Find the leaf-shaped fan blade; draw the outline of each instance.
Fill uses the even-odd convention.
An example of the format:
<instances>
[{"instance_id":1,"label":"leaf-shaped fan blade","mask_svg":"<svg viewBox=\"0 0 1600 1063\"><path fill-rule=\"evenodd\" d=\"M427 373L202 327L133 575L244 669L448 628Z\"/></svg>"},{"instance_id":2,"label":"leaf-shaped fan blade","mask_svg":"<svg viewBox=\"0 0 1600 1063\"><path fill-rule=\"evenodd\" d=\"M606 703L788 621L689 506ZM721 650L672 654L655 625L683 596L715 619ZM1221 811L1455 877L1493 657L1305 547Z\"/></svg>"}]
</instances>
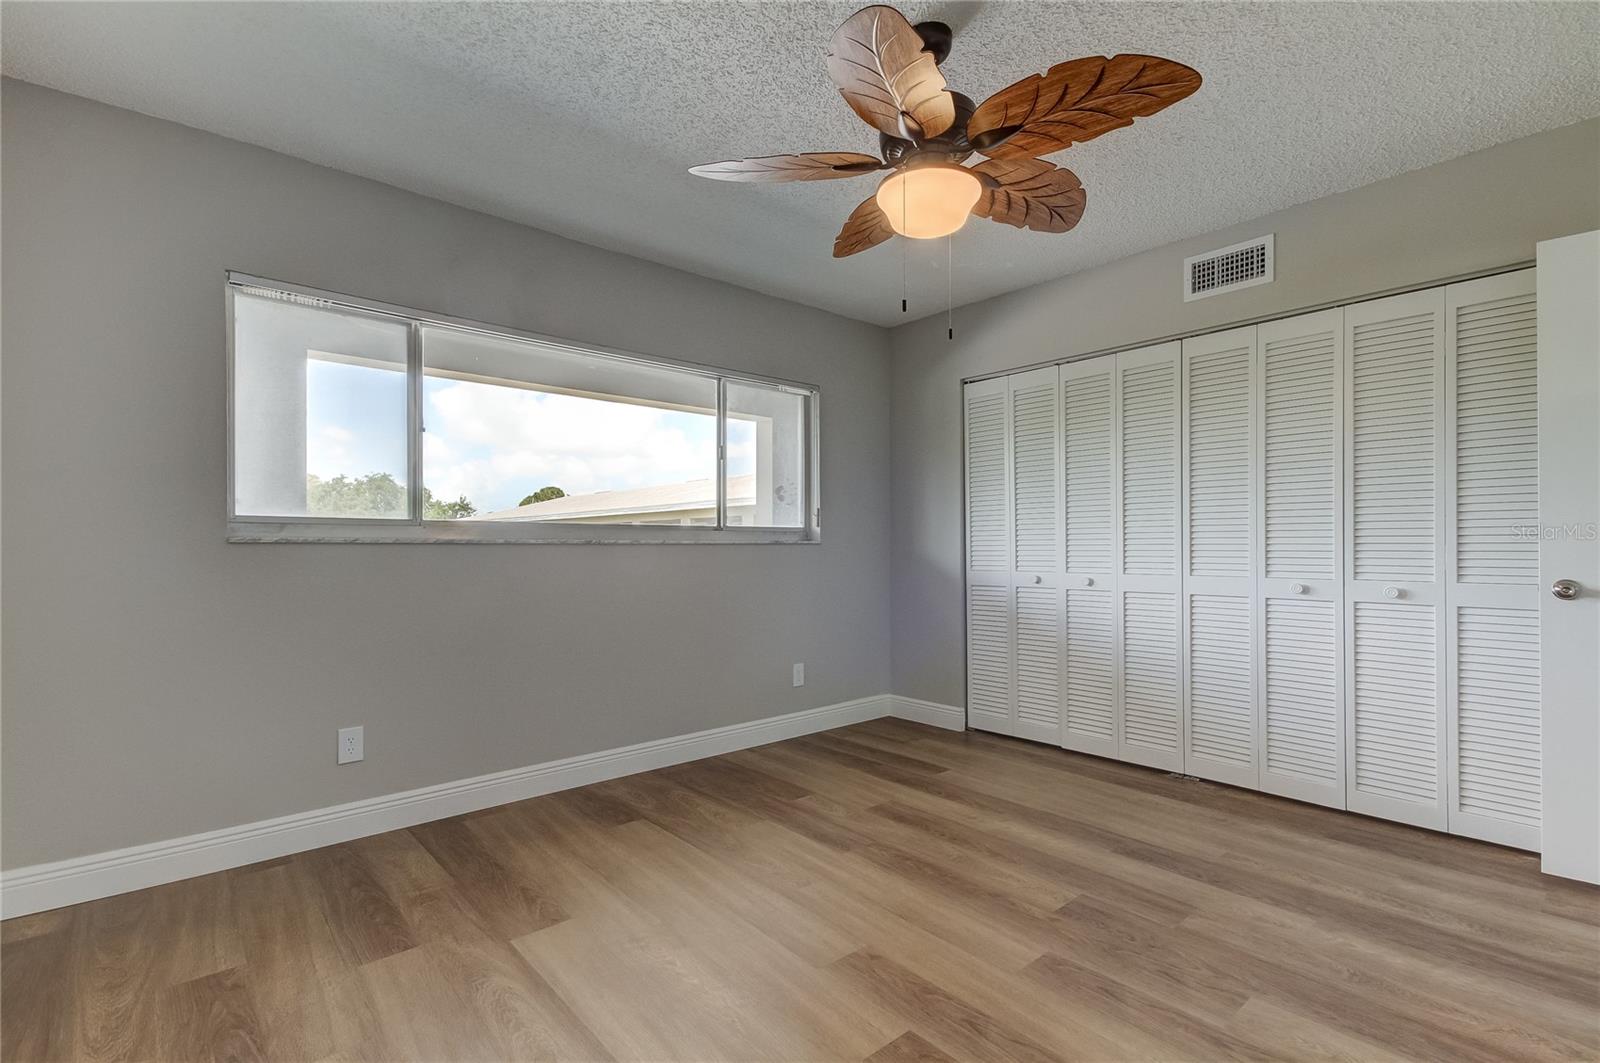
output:
<instances>
[{"instance_id":1,"label":"leaf-shaped fan blade","mask_svg":"<svg viewBox=\"0 0 1600 1063\"><path fill-rule=\"evenodd\" d=\"M925 51L921 37L903 15L891 7L878 5L861 9L840 25L834 34L827 57L828 72L851 108L867 123L892 136L913 140L938 137L955 122L955 105L932 52Z\"/></svg>"},{"instance_id":2,"label":"leaf-shaped fan blade","mask_svg":"<svg viewBox=\"0 0 1600 1063\"><path fill-rule=\"evenodd\" d=\"M872 155L850 152L822 152L778 155L706 164L690 168L690 173L715 180L763 183L822 180L850 177L883 169L884 163Z\"/></svg>"},{"instance_id":3,"label":"leaf-shaped fan blade","mask_svg":"<svg viewBox=\"0 0 1600 1063\"><path fill-rule=\"evenodd\" d=\"M1043 232L1059 233L1069 231L1079 223L1086 205L1086 193L1078 177L1071 171L1042 160L1026 158L1014 160L986 160L971 168L983 181L985 188L971 213L1017 227Z\"/></svg>"},{"instance_id":4,"label":"leaf-shaped fan blade","mask_svg":"<svg viewBox=\"0 0 1600 1063\"><path fill-rule=\"evenodd\" d=\"M847 257L875 246L893 236L894 232L887 218L879 206L875 195L866 199L852 212L836 238L832 257L839 258Z\"/></svg>"},{"instance_id":5,"label":"leaf-shaped fan blade","mask_svg":"<svg viewBox=\"0 0 1600 1063\"><path fill-rule=\"evenodd\" d=\"M976 149L992 157L1012 159L1047 154L1131 124L1134 118L1149 116L1197 91L1202 77L1188 66L1160 57L1131 54L1111 58L1089 57L1058 64L1042 75L1034 75L996 93L978 107L968 125L968 138Z\"/></svg>"}]
</instances>

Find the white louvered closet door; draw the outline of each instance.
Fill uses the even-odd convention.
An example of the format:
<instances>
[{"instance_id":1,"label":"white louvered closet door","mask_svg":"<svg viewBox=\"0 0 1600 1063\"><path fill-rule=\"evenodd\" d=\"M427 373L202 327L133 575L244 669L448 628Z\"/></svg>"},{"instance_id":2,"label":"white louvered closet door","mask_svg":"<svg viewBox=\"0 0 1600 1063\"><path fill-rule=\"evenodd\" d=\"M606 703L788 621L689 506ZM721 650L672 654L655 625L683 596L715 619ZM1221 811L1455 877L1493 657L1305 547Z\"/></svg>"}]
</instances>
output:
<instances>
[{"instance_id":1,"label":"white louvered closet door","mask_svg":"<svg viewBox=\"0 0 1600 1063\"><path fill-rule=\"evenodd\" d=\"M1120 643L1119 759L1175 771L1183 771L1183 687L1184 629L1181 593L1182 492L1180 343L1172 342L1117 355L1118 463L1118 593L1116 625Z\"/></svg>"},{"instance_id":2,"label":"white louvered closet door","mask_svg":"<svg viewBox=\"0 0 1600 1063\"><path fill-rule=\"evenodd\" d=\"M1118 756L1117 720L1119 657L1116 618L1116 407L1116 357L1107 356L1062 365L1064 538L1065 572L1064 609L1065 628L1063 713L1060 743L1066 748L1109 757Z\"/></svg>"},{"instance_id":3,"label":"white louvered closet door","mask_svg":"<svg viewBox=\"0 0 1600 1063\"><path fill-rule=\"evenodd\" d=\"M1350 810L1441 830L1447 827L1444 681L1447 649L1443 610L1446 418L1445 414L1444 289L1433 289L1346 307L1346 508L1347 806Z\"/></svg>"},{"instance_id":4,"label":"white louvered closet door","mask_svg":"<svg viewBox=\"0 0 1600 1063\"><path fill-rule=\"evenodd\" d=\"M1536 851L1540 848L1541 791L1539 565L1538 428L1535 270L1527 270L1449 286L1446 290L1447 414L1451 495L1447 498L1448 620L1448 825L1451 832Z\"/></svg>"},{"instance_id":5,"label":"white louvered closet door","mask_svg":"<svg viewBox=\"0 0 1600 1063\"><path fill-rule=\"evenodd\" d=\"M966 499L966 547L967 710L970 727L1006 734L1014 733L1012 625L1010 602L1013 552L1009 468L1010 425L1007 381L1003 378L967 384L964 390Z\"/></svg>"},{"instance_id":6,"label":"white louvered closet door","mask_svg":"<svg viewBox=\"0 0 1600 1063\"><path fill-rule=\"evenodd\" d=\"M1010 469L1012 524L1012 561L1009 593L1012 621L1014 715L1010 734L1059 745L1063 678L1062 521L1060 480L1062 435L1058 368L1048 367L1007 377L1011 424Z\"/></svg>"},{"instance_id":7,"label":"white louvered closet door","mask_svg":"<svg viewBox=\"0 0 1600 1063\"><path fill-rule=\"evenodd\" d=\"M1253 789L1258 785L1255 548L1256 497L1255 396L1258 367L1256 327L1250 326L1183 340L1183 366L1184 606L1186 646L1184 772L1197 776Z\"/></svg>"},{"instance_id":8,"label":"white louvered closet door","mask_svg":"<svg viewBox=\"0 0 1600 1063\"><path fill-rule=\"evenodd\" d=\"M1257 326L1261 363L1258 424L1260 463L1260 517L1258 559L1260 604L1257 656L1262 668L1258 730L1261 735L1260 788L1266 792L1340 808L1345 807L1344 684L1342 651L1342 448L1343 310L1337 308Z\"/></svg>"}]
</instances>

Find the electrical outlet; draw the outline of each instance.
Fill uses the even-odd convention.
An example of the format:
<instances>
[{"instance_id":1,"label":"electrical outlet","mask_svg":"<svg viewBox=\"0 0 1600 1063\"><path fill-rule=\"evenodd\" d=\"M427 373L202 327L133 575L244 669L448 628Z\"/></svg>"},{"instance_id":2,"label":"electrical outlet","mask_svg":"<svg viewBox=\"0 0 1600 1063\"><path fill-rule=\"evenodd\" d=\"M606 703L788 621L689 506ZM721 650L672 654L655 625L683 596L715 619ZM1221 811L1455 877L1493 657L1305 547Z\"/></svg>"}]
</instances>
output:
<instances>
[{"instance_id":1,"label":"electrical outlet","mask_svg":"<svg viewBox=\"0 0 1600 1063\"><path fill-rule=\"evenodd\" d=\"M337 763L342 765L363 760L364 756L364 729L360 726L340 729L338 735Z\"/></svg>"},{"instance_id":2,"label":"electrical outlet","mask_svg":"<svg viewBox=\"0 0 1600 1063\"><path fill-rule=\"evenodd\" d=\"M800 687L804 686L805 680L805 664L796 662L793 666L793 687Z\"/></svg>"}]
</instances>

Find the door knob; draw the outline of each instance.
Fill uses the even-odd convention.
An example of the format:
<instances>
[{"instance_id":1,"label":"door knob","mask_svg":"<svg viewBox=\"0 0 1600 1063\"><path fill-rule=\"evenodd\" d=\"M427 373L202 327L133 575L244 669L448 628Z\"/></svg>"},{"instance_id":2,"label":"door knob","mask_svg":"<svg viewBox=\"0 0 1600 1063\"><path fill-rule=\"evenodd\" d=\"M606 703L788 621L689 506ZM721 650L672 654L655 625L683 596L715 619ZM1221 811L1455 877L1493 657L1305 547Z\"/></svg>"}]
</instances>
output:
<instances>
[{"instance_id":1,"label":"door knob","mask_svg":"<svg viewBox=\"0 0 1600 1063\"><path fill-rule=\"evenodd\" d=\"M1094 585L1094 581L1092 577L1085 577L1083 585L1086 587L1091 587Z\"/></svg>"},{"instance_id":2,"label":"door knob","mask_svg":"<svg viewBox=\"0 0 1600 1063\"><path fill-rule=\"evenodd\" d=\"M1291 585L1291 592L1295 594L1302 594L1306 593L1307 589L1306 585L1302 583L1295 583Z\"/></svg>"},{"instance_id":3,"label":"door knob","mask_svg":"<svg viewBox=\"0 0 1600 1063\"><path fill-rule=\"evenodd\" d=\"M1551 592L1554 597L1560 600L1569 601L1576 599L1580 592L1580 585L1575 581L1568 579L1558 579L1551 585Z\"/></svg>"},{"instance_id":4,"label":"door knob","mask_svg":"<svg viewBox=\"0 0 1600 1063\"><path fill-rule=\"evenodd\" d=\"M1384 588L1383 593L1386 598L1391 599L1398 599L1402 597L1404 593L1400 587L1390 585Z\"/></svg>"},{"instance_id":5,"label":"door knob","mask_svg":"<svg viewBox=\"0 0 1600 1063\"><path fill-rule=\"evenodd\" d=\"M1037 585L1042 583L1042 576L1036 575L1033 578L1033 583Z\"/></svg>"}]
</instances>

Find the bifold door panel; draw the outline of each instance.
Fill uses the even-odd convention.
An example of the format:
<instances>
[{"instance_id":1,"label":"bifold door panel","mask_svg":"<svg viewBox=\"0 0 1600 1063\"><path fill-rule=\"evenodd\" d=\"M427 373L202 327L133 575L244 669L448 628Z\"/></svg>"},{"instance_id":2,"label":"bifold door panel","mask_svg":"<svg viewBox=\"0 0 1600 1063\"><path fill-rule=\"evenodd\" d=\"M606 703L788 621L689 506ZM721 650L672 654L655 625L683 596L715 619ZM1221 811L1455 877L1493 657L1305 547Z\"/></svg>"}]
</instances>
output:
<instances>
[{"instance_id":1,"label":"bifold door panel","mask_svg":"<svg viewBox=\"0 0 1600 1063\"><path fill-rule=\"evenodd\" d=\"M1009 734L1055 744L1060 738L1062 687L1062 534L1060 455L1062 440L1060 414L1059 371L1052 367L1007 377L1012 430L1009 449L1012 513L1011 617L1014 653L1015 716Z\"/></svg>"},{"instance_id":2,"label":"bifold door panel","mask_svg":"<svg viewBox=\"0 0 1600 1063\"><path fill-rule=\"evenodd\" d=\"M965 389L966 545L968 676L968 721L973 727L1005 734L1014 734L1015 709L1011 679L1012 659L1010 580L1012 549L1012 515L1008 452L1011 433L1007 381L1000 379L969 385Z\"/></svg>"},{"instance_id":3,"label":"bifold door panel","mask_svg":"<svg viewBox=\"0 0 1600 1063\"><path fill-rule=\"evenodd\" d=\"M1260 519L1258 554L1260 622L1257 653L1263 664L1259 722L1261 739L1260 788L1268 792L1340 808L1345 807L1342 538L1342 438L1343 310L1335 309L1264 324L1257 328L1261 370L1258 403Z\"/></svg>"},{"instance_id":4,"label":"bifold door panel","mask_svg":"<svg viewBox=\"0 0 1600 1063\"><path fill-rule=\"evenodd\" d=\"M1255 445L1256 397L1259 363L1255 326L1184 340L1182 349L1184 382L1183 482L1185 487L1184 582L1187 656L1184 771L1196 776L1248 787L1258 786L1256 598L1257 449Z\"/></svg>"},{"instance_id":5,"label":"bifold door panel","mask_svg":"<svg viewBox=\"0 0 1600 1063\"><path fill-rule=\"evenodd\" d=\"M1443 546L1445 418L1444 290L1435 288L1345 308L1346 382L1346 533L1347 669L1350 679L1345 729L1352 770L1346 774L1348 809L1442 830L1446 828L1443 610L1437 569Z\"/></svg>"},{"instance_id":6,"label":"bifold door panel","mask_svg":"<svg viewBox=\"0 0 1600 1063\"><path fill-rule=\"evenodd\" d=\"M1116 484L1117 395L1115 357L1103 357L1060 366L1063 421L1065 681L1061 742L1065 748L1112 757L1117 755L1120 674L1116 600L1117 517Z\"/></svg>"},{"instance_id":7,"label":"bifold door panel","mask_svg":"<svg viewBox=\"0 0 1600 1063\"><path fill-rule=\"evenodd\" d=\"M968 384L964 392L969 722L973 727L1510 845L1538 848L1541 814L1539 563L1538 422L1534 273L1530 269Z\"/></svg>"},{"instance_id":8,"label":"bifold door panel","mask_svg":"<svg viewBox=\"0 0 1600 1063\"><path fill-rule=\"evenodd\" d=\"M1453 652L1448 680L1448 799L1451 830L1496 842L1538 849L1540 836L1541 773L1538 537L1530 533L1539 520L1536 307L1533 270L1453 285L1446 292L1446 342L1451 368L1446 397L1453 520L1449 527L1448 640Z\"/></svg>"},{"instance_id":9,"label":"bifold door panel","mask_svg":"<svg viewBox=\"0 0 1600 1063\"><path fill-rule=\"evenodd\" d=\"M1119 568L1118 588L1121 688L1119 757L1124 760L1175 771L1183 769L1183 631L1181 602L1182 466L1181 441L1182 388L1180 343L1170 343L1116 355L1119 430L1117 471Z\"/></svg>"}]
</instances>

